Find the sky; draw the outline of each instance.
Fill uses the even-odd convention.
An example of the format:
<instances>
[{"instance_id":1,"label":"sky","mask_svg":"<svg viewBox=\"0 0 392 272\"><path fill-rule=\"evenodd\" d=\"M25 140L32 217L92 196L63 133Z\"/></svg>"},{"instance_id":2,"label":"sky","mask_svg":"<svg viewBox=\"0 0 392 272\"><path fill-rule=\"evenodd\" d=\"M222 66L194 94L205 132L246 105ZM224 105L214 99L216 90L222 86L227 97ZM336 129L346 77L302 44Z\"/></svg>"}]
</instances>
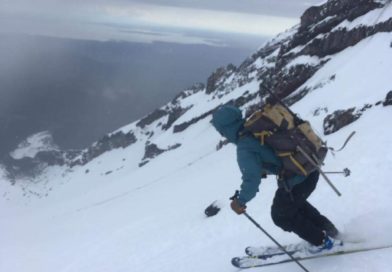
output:
<instances>
[{"instance_id":1,"label":"sky","mask_svg":"<svg viewBox=\"0 0 392 272\"><path fill-rule=\"evenodd\" d=\"M198 43L223 45L217 41L206 37L208 33L245 34L266 37L272 37L299 22L299 17L305 9L314 4L319 4L321 0L305 0L301 1L285 0L248 0L244 1L232 0L216 0L212 1L198 0L88 0L81 1L75 0L0 0L0 32L15 32L81 39L102 40L122 40L136 42L148 42L157 41L187 43Z\"/></svg>"}]
</instances>

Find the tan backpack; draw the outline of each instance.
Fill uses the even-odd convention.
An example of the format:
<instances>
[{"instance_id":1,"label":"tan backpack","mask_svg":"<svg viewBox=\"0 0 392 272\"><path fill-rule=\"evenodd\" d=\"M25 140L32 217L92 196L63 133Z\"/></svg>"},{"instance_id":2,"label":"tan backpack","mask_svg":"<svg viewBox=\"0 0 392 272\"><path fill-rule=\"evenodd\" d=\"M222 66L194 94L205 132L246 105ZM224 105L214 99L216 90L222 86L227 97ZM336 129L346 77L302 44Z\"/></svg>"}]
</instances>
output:
<instances>
[{"instance_id":1,"label":"tan backpack","mask_svg":"<svg viewBox=\"0 0 392 272\"><path fill-rule=\"evenodd\" d=\"M273 148L277 156L281 158L284 170L299 175L307 176L307 175L319 168L315 165L321 166L326 156L328 150L324 142L317 135L307 121L300 120L295 116L284 106L278 103L274 105L267 104L260 110L252 114L247 120L244 125L244 130L250 132L259 140L262 145L266 144ZM309 162L310 158L313 162Z\"/></svg>"}]
</instances>

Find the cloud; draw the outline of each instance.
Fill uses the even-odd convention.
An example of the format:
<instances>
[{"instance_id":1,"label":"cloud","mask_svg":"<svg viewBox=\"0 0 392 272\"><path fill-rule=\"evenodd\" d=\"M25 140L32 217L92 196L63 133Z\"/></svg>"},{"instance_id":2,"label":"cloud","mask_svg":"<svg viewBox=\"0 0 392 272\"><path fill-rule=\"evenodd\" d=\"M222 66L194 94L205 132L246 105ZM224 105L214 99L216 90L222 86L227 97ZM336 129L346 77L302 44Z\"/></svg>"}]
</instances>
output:
<instances>
[{"instance_id":1,"label":"cloud","mask_svg":"<svg viewBox=\"0 0 392 272\"><path fill-rule=\"evenodd\" d=\"M185 34L194 31L234 34L240 33L257 36L272 37L298 23L300 13L308 6L319 2L321 0L306 0L302 1L282 0L278 1L262 0L249 0L245 2L236 0L193 1L189 0L86 0L82 1L76 0L14 0L10 1L0 0L0 32L15 32L81 39L106 40L122 40L144 42L162 41L186 43L200 43L211 44L210 40L199 36L191 36Z\"/></svg>"},{"instance_id":2,"label":"cloud","mask_svg":"<svg viewBox=\"0 0 392 272\"><path fill-rule=\"evenodd\" d=\"M132 5L112 6L104 6L102 10L103 11L102 18L108 21L131 25L173 27L171 28L180 27L186 29L194 29L221 32L242 33L246 34L272 36L298 23L298 19L294 18L252 14L246 13L200 9L171 7L155 5L137 4Z\"/></svg>"}]
</instances>

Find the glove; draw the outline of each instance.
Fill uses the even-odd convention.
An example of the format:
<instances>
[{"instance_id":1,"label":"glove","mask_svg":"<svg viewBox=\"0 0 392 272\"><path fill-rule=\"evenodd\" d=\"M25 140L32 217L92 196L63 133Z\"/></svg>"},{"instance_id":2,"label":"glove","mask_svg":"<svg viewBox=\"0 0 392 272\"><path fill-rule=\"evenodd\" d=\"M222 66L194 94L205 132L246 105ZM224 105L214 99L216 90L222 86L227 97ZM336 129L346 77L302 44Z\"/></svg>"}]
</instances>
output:
<instances>
[{"instance_id":1,"label":"glove","mask_svg":"<svg viewBox=\"0 0 392 272\"><path fill-rule=\"evenodd\" d=\"M244 213L246 210L246 205L243 204L239 202L237 198L233 198L231 203L231 207L233 211L239 215Z\"/></svg>"}]
</instances>

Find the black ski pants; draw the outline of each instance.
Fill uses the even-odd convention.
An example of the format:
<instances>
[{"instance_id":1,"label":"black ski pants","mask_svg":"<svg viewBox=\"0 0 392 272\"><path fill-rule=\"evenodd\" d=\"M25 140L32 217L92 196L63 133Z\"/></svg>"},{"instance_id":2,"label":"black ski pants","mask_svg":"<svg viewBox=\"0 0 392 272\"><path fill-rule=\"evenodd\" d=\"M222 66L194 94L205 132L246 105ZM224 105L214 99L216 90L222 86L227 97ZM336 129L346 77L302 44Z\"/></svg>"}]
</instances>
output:
<instances>
[{"instance_id":1,"label":"black ski pants","mask_svg":"<svg viewBox=\"0 0 392 272\"><path fill-rule=\"evenodd\" d=\"M331 228L335 228L333 224L314 207L307 201L307 199L316 187L319 177L319 171L314 171L301 183L293 187L290 193L284 188L279 188L276 192L271 209L271 215L275 224L286 231L293 232L303 239L314 245L321 245L323 241L324 237L323 231Z\"/></svg>"}]
</instances>

